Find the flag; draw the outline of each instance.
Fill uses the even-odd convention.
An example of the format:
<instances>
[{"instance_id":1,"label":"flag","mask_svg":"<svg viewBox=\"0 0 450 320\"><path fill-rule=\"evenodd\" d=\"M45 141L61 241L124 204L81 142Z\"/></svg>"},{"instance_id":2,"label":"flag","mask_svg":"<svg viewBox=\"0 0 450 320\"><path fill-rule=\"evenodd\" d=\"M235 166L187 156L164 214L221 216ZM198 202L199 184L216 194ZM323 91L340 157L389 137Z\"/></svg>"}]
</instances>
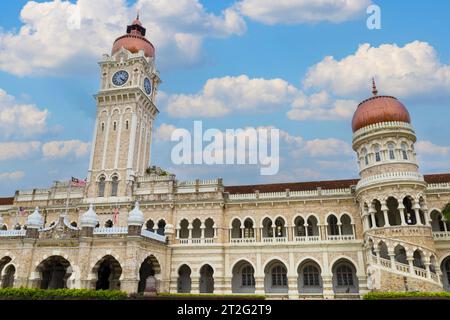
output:
<instances>
[{"instance_id":1,"label":"flag","mask_svg":"<svg viewBox=\"0 0 450 320\"><path fill-rule=\"evenodd\" d=\"M114 224L115 226L118 222L119 211L118 208L115 208L114 210L114 214L113 218L114 220Z\"/></svg>"},{"instance_id":2,"label":"flag","mask_svg":"<svg viewBox=\"0 0 450 320\"><path fill-rule=\"evenodd\" d=\"M71 186L78 187L82 187L86 186L86 180L82 180L72 177L71 180Z\"/></svg>"}]
</instances>

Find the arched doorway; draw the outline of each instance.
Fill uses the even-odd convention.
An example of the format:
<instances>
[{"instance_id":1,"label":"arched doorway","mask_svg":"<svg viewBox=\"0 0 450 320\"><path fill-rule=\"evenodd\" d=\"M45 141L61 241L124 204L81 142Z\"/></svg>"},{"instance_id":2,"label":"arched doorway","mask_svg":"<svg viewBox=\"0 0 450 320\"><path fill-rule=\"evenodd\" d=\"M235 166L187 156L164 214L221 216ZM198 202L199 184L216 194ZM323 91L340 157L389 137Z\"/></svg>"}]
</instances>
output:
<instances>
[{"instance_id":1,"label":"arched doorway","mask_svg":"<svg viewBox=\"0 0 450 320\"><path fill-rule=\"evenodd\" d=\"M93 273L97 275L97 280L95 284L95 290L120 290L120 282L119 280L122 273L122 269L119 262L111 255L107 255L101 259L97 262L93 269Z\"/></svg>"},{"instance_id":2,"label":"arched doorway","mask_svg":"<svg viewBox=\"0 0 450 320\"><path fill-rule=\"evenodd\" d=\"M232 293L246 293L255 294L255 286L254 269L252 265L247 261L243 260L235 264L232 271L233 276L232 279Z\"/></svg>"},{"instance_id":3,"label":"arched doorway","mask_svg":"<svg viewBox=\"0 0 450 320\"><path fill-rule=\"evenodd\" d=\"M190 267L186 265L182 265L179 269L178 271L177 292L180 293L190 293L191 291L191 271Z\"/></svg>"},{"instance_id":4,"label":"arched doorway","mask_svg":"<svg viewBox=\"0 0 450 320\"><path fill-rule=\"evenodd\" d=\"M214 272L213 268L209 265L204 265L200 270L200 285L199 283L200 289L200 293L214 293L214 280L213 276Z\"/></svg>"},{"instance_id":5,"label":"arched doorway","mask_svg":"<svg viewBox=\"0 0 450 320\"><path fill-rule=\"evenodd\" d=\"M2 288L13 288L14 284L15 274L16 270L14 266L15 265L8 265L5 270L4 275L2 278Z\"/></svg>"},{"instance_id":6,"label":"arched doorway","mask_svg":"<svg viewBox=\"0 0 450 320\"><path fill-rule=\"evenodd\" d=\"M150 278L154 284L154 288L158 293L159 289L159 282L157 278L161 271L160 265L157 259L152 255L147 257L141 265L139 272L140 279L138 287L138 292L144 292L146 287L147 279Z\"/></svg>"},{"instance_id":7,"label":"arched doorway","mask_svg":"<svg viewBox=\"0 0 450 320\"><path fill-rule=\"evenodd\" d=\"M67 280L70 276L72 272L72 269L68 260L60 256L51 256L40 263L37 268L37 271L40 275L40 282L39 287L42 289L62 289L67 288Z\"/></svg>"}]
</instances>

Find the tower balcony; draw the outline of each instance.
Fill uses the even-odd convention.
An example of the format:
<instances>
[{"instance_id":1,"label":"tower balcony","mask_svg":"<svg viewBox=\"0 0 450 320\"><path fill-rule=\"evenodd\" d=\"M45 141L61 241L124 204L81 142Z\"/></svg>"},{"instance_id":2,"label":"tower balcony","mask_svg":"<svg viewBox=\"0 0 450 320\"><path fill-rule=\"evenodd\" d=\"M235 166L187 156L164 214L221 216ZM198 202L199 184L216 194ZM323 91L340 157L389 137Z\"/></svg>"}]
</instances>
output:
<instances>
[{"instance_id":1,"label":"tower balcony","mask_svg":"<svg viewBox=\"0 0 450 320\"><path fill-rule=\"evenodd\" d=\"M356 187L356 190L360 190L371 186L386 183L410 182L415 182L420 183L426 185L426 183L423 176L416 172L387 172L375 175L364 178L359 181Z\"/></svg>"}]
</instances>

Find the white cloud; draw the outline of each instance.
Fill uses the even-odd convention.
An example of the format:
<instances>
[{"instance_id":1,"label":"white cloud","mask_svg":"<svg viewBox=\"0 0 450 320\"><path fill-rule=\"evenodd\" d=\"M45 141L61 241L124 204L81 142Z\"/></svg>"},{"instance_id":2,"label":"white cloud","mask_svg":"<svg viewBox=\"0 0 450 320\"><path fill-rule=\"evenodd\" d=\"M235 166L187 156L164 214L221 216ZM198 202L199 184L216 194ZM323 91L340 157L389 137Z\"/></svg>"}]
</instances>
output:
<instances>
[{"instance_id":1,"label":"white cloud","mask_svg":"<svg viewBox=\"0 0 450 320\"><path fill-rule=\"evenodd\" d=\"M220 15L209 14L198 0L139 0L134 6L128 7L125 0L79 0L74 2L55 0L42 3L30 1L22 8L20 17L23 24L19 31L4 31L0 33L0 69L21 76L35 74L61 74L70 70L78 72L84 68L91 70L94 63L104 53L109 53L114 40L125 32L126 25L131 22L139 8L141 12L141 20L148 31L147 36L157 48L160 66L172 66L176 63L181 64L189 64L196 63L200 56L202 41L205 37L225 37L235 34L240 35L246 31L245 21L232 9L227 9Z\"/></svg>"},{"instance_id":2,"label":"white cloud","mask_svg":"<svg viewBox=\"0 0 450 320\"><path fill-rule=\"evenodd\" d=\"M287 82L281 79L272 79L268 80L260 78L255 78L251 79L246 75L241 75L236 77L226 76L228 77L209 79L205 84L201 92L193 95L172 95L168 99L166 108L169 114L174 117L218 117L223 116L229 113L233 110L265 112L272 111L291 103L298 94L298 90Z\"/></svg>"},{"instance_id":3,"label":"white cloud","mask_svg":"<svg viewBox=\"0 0 450 320\"><path fill-rule=\"evenodd\" d=\"M171 136L173 131L177 129L175 126L169 124L163 123L157 128L155 133L155 137L157 141L171 141Z\"/></svg>"},{"instance_id":4,"label":"white cloud","mask_svg":"<svg viewBox=\"0 0 450 320\"><path fill-rule=\"evenodd\" d=\"M33 141L31 142L4 142L0 143L0 161L10 160L15 159L23 159L40 150L41 143L37 141Z\"/></svg>"},{"instance_id":5,"label":"white cloud","mask_svg":"<svg viewBox=\"0 0 450 320\"><path fill-rule=\"evenodd\" d=\"M450 154L450 147L441 146L431 143L433 142L427 141L420 141L416 143L416 150L418 154L423 155L431 155L438 156L436 155L445 156Z\"/></svg>"},{"instance_id":6,"label":"white cloud","mask_svg":"<svg viewBox=\"0 0 450 320\"><path fill-rule=\"evenodd\" d=\"M371 77L375 75L380 93L404 97L439 92L449 92L450 82L450 65L444 64L439 60L438 54L434 48L426 42L414 41L402 47L392 44L384 44L374 48L368 43L360 45L355 53L337 61L333 56L326 57L322 61L310 68L304 80L304 89L311 89L324 90L337 96L362 95L368 96L369 90L369 82Z\"/></svg>"},{"instance_id":7,"label":"white cloud","mask_svg":"<svg viewBox=\"0 0 450 320\"><path fill-rule=\"evenodd\" d=\"M289 119L294 120L306 120L310 119L319 120L335 120L351 118L358 104L355 100L349 100L341 99L333 100L326 91L322 91L308 96L304 94L300 95L292 104L292 109L287 114Z\"/></svg>"},{"instance_id":8,"label":"white cloud","mask_svg":"<svg viewBox=\"0 0 450 320\"><path fill-rule=\"evenodd\" d=\"M18 103L14 97L7 94L4 90L0 89L0 135L6 138L15 137L28 137L43 133L46 129L46 122L49 114L48 110L40 110L34 105Z\"/></svg>"},{"instance_id":9,"label":"white cloud","mask_svg":"<svg viewBox=\"0 0 450 320\"><path fill-rule=\"evenodd\" d=\"M307 141L304 149L311 157L330 156L346 155L348 156L353 154L352 148L347 142L333 138L328 139L318 139Z\"/></svg>"},{"instance_id":10,"label":"white cloud","mask_svg":"<svg viewBox=\"0 0 450 320\"><path fill-rule=\"evenodd\" d=\"M42 147L43 156L48 159L60 159L68 157L73 157L80 158L86 155L90 152L90 143L83 142L78 140L69 140L67 141L53 141L45 143Z\"/></svg>"},{"instance_id":11,"label":"white cloud","mask_svg":"<svg viewBox=\"0 0 450 320\"><path fill-rule=\"evenodd\" d=\"M334 23L338 23L353 19L364 15L367 7L371 4L371 0L280 0L276 1L270 0L243 0L235 5L242 14L256 21L271 25L278 24L288 24L311 23L325 21Z\"/></svg>"},{"instance_id":12,"label":"white cloud","mask_svg":"<svg viewBox=\"0 0 450 320\"><path fill-rule=\"evenodd\" d=\"M14 171L16 172L12 172L0 173L0 180L4 181L5 180L15 181L20 180L25 176L25 173L21 171Z\"/></svg>"}]
</instances>

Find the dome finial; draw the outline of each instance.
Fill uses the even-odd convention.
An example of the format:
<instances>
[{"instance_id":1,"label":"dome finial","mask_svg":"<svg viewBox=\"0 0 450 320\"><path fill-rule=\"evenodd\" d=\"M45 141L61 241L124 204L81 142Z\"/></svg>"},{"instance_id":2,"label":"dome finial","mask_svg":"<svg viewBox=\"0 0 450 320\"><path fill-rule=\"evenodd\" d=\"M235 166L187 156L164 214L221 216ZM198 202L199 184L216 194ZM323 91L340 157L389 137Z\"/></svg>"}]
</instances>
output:
<instances>
[{"instance_id":1,"label":"dome finial","mask_svg":"<svg viewBox=\"0 0 450 320\"><path fill-rule=\"evenodd\" d=\"M373 96L377 96L378 92L375 81L375 79L376 78L372 77L372 90Z\"/></svg>"},{"instance_id":2,"label":"dome finial","mask_svg":"<svg viewBox=\"0 0 450 320\"><path fill-rule=\"evenodd\" d=\"M136 20L139 20L140 16L140 13L138 9L137 14L137 16Z\"/></svg>"}]
</instances>

